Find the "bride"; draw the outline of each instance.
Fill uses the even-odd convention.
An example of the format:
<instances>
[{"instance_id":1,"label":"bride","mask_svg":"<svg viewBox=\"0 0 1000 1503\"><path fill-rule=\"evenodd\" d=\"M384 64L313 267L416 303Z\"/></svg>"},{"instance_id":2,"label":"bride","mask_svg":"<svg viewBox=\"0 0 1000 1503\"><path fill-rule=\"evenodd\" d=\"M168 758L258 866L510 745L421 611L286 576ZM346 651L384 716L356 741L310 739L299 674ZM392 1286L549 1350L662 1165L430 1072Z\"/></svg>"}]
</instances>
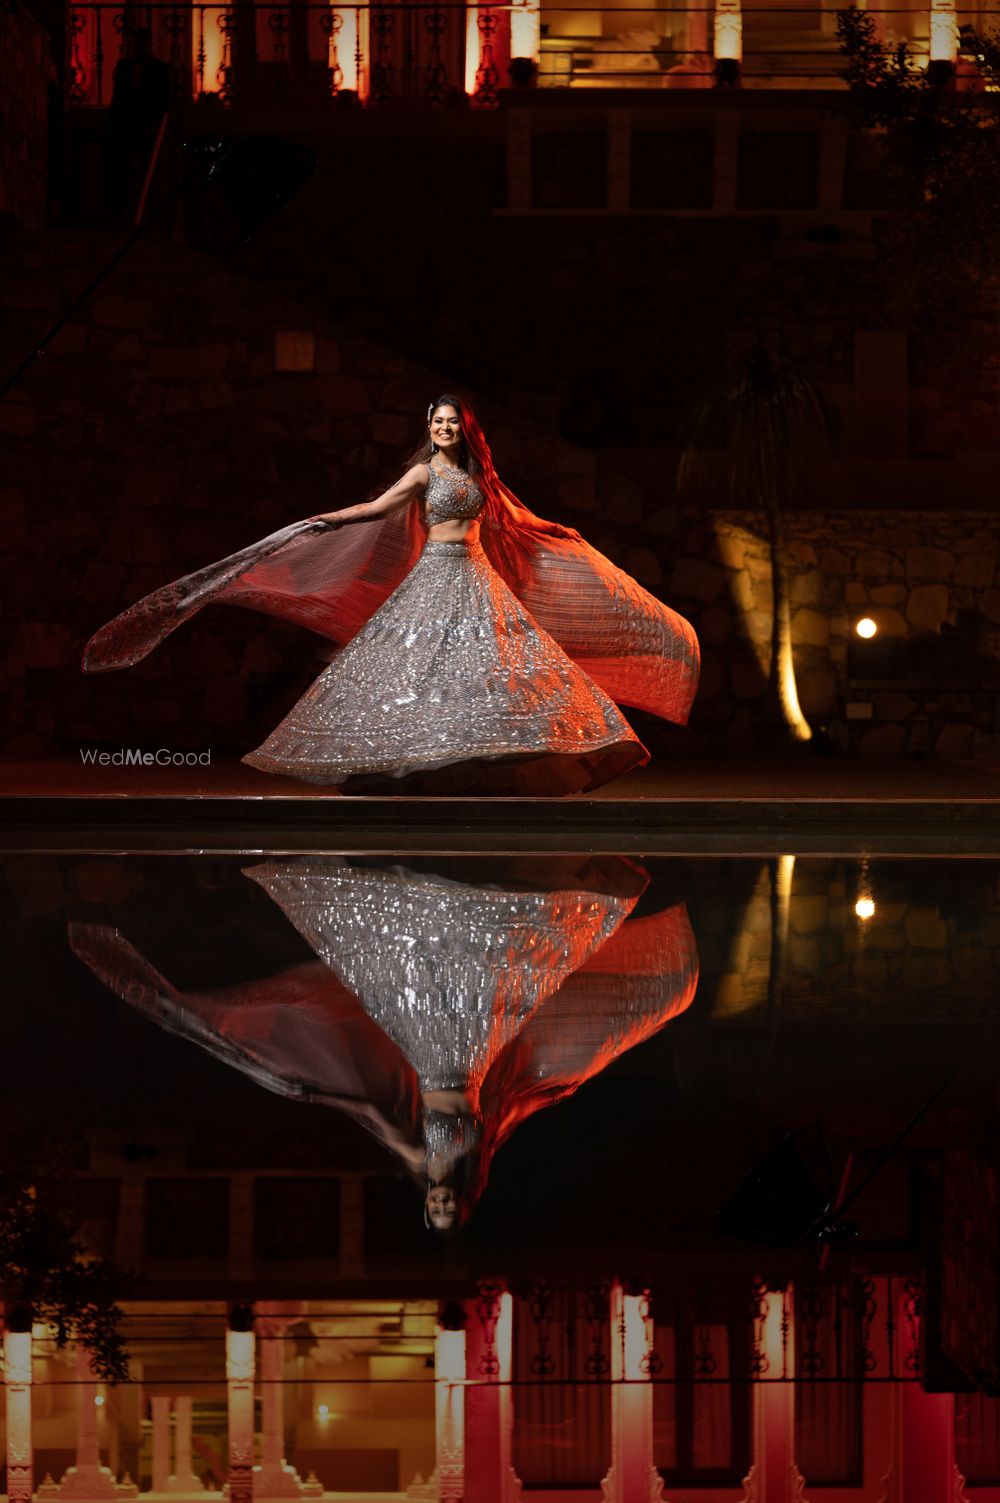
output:
<instances>
[{"instance_id":1,"label":"bride","mask_svg":"<svg viewBox=\"0 0 1000 1503\"><path fill-rule=\"evenodd\" d=\"M696 690L700 654L692 627L569 529L528 512L501 482L476 416L463 400L445 393L428 407L424 440L399 480L376 499L307 519L145 597L93 635L83 654L84 672L103 671L136 663L181 622L210 602L240 604L298 621L330 638L340 650L262 745L241 759L259 770L350 790L559 794L589 789L649 760L649 753L617 707L620 700L684 725Z\"/></svg>"}]
</instances>

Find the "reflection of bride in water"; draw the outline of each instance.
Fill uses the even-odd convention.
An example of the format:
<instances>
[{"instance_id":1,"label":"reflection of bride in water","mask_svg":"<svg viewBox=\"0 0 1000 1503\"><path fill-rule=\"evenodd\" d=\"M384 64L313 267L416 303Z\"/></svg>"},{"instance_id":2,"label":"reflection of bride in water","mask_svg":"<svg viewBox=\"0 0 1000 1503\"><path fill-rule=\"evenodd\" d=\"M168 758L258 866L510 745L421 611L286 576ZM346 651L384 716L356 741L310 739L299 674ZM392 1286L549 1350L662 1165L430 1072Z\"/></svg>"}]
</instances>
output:
<instances>
[{"instance_id":1,"label":"reflection of bride in water","mask_svg":"<svg viewBox=\"0 0 1000 1503\"><path fill-rule=\"evenodd\" d=\"M462 880L398 866L372 867L331 856L262 863L245 872L269 893L320 959L252 984L206 994L178 992L113 929L74 923L70 935L74 950L112 989L172 1031L183 1034L278 1093L338 1106L377 1135L422 1183L427 1221L442 1232L466 1221L484 1187L494 1152L522 1120L573 1091L690 1004L697 980L697 953L683 904L640 918L630 917L649 878L635 863L619 858L493 859L488 878L464 872Z\"/></svg>"}]
</instances>

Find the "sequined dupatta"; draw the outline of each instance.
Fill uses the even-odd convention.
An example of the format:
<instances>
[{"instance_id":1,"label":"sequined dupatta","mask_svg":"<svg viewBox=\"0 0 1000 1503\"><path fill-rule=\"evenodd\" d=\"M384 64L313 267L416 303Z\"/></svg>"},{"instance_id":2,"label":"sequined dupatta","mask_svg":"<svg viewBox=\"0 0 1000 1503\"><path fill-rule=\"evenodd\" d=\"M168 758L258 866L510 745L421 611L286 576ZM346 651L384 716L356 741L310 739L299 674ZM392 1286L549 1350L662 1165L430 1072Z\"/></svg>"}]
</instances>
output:
<instances>
[{"instance_id":1,"label":"sequined dupatta","mask_svg":"<svg viewBox=\"0 0 1000 1503\"><path fill-rule=\"evenodd\" d=\"M231 555L168 584L135 603L95 633L84 648L82 667L92 673L127 667L141 661L167 635L209 603L234 604L257 610L306 626L340 646L350 640L412 569L427 536L418 500L408 507L376 520L332 530L314 518L292 524ZM686 724L697 685L700 655L693 627L570 529L537 517L503 486L489 501L480 536L490 562L543 628L616 702L641 708L678 724Z\"/></svg>"},{"instance_id":2,"label":"sequined dupatta","mask_svg":"<svg viewBox=\"0 0 1000 1503\"><path fill-rule=\"evenodd\" d=\"M300 1101L337 1107L398 1152L400 1135L418 1142L417 1116L418 1092L413 1072L394 1044L370 1019L357 1000L322 962L314 959L271 976L214 991L179 990L113 926L74 922L67 927L71 950L110 990L168 1032L188 1040L273 1093Z\"/></svg>"}]
</instances>

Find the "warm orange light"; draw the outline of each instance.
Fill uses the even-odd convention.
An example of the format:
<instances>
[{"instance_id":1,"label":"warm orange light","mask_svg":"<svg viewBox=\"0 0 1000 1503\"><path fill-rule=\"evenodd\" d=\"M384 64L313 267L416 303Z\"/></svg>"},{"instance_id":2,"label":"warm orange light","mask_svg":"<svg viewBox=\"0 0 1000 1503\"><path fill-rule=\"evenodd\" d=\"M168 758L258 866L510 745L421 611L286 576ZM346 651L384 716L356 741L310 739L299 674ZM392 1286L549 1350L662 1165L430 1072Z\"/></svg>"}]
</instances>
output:
<instances>
[{"instance_id":1,"label":"warm orange light","mask_svg":"<svg viewBox=\"0 0 1000 1503\"><path fill-rule=\"evenodd\" d=\"M466 10L465 86L465 92L471 97L476 91L476 78L479 66L480 52L480 43L478 23L479 11L478 6L470 5Z\"/></svg>"},{"instance_id":2,"label":"warm orange light","mask_svg":"<svg viewBox=\"0 0 1000 1503\"><path fill-rule=\"evenodd\" d=\"M954 62L957 57L958 47L958 31L955 0L931 0L930 17L930 42L929 55L931 61Z\"/></svg>"},{"instance_id":3,"label":"warm orange light","mask_svg":"<svg viewBox=\"0 0 1000 1503\"><path fill-rule=\"evenodd\" d=\"M641 1381L645 1378L644 1363L648 1355L648 1336L644 1314L645 1301L642 1296L624 1295L622 1316L624 1335L624 1378L628 1381Z\"/></svg>"},{"instance_id":4,"label":"warm orange light","mask_svg":"<svg viewBox=\"0 0 1000 1503\"><path fill-rule=\"evenodd\" d=\"M226 42L222 27L228 13L222 8L212 7L193 12L192 41L194 72L194 91L195 97L202 93L211 94L218 93L223 85L219 74L225 62ZM199 43L203 44L203 75L198 78Z\"/></svg>"},{"instance_id":5,"label":"warm orange light","mask_svg":"<svg viewBox=\"0 0 1000 1503\"><path fill-rule=\"evenodd\" d=\"M17 1332L7 1330L4 1335L3 1353L4 1357L3 1368L4 1380L9 1386L28 1385L32 1382L32 1332Z\"/></svg>"},{"instance_id":6,"label":"warm orange light","mask_svg":"<svg viewBox=\"0 0 1000 1503\"><path fill-rule=\"evenodd\" d=\"M530 58L537 62L540 57L541 25L540 20L540 7L529 0L516 0L510 14L511 36L510 49L512 57Z\"/></svg>"},{"instance_id":7,"label":"warm orange light","mask_svg":"<svg viewBox=\"0 0 1000 1503\"><path fill-rule=\"evenodd\" d=\"M863 920L867 920L874 916L876 909L875 904L872 898L866 896L858 899L855 904L855 913L858 918Z\"/></svg>"},{"instance_id":8,"label":"warm orange light","mask_svg":"<svg viewBox=\"0 0 1000 1503\"><path fill-rule=\"evenodd\" d=\"M872 618L866 617L859 620L856 624L855 630L857 635L865 639L871 639L876 635L878 630L877 624Z\"/></svg>"},{"instance_id":9,"label":"warm orange light","mask_svg":"<svg viewBox=\"0 0 1000 1503\"><path fill-rule=\"evenodd\" d=\"M232 1382L248 1382L253 1380L255 1372L255 1338L253 1330L245 1332L229 1330L226 1334L226 1346L227 1378Z\"/></svg>"},{"instance_id":10,"label":"warm orange light","mask_svg":"<svg viewBox=\"0 0 1000 1503\"><path fill-rule=\"evenodd\" d=\"M718 0L715 13L714 32L714 55L717 60L742 61L742 16L740 0Z\"/></svg>"}]
</instances>

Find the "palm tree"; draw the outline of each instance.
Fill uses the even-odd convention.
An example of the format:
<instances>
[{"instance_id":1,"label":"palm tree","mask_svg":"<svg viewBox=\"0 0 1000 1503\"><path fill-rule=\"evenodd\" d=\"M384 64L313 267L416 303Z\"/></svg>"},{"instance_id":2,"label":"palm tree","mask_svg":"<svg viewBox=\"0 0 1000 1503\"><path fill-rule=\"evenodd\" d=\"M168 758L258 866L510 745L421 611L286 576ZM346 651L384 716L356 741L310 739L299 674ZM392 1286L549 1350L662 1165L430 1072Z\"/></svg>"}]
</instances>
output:
<instances>
[{"instance_id":1,"label":"palm tree","mask_svg":"<svg viewBox=\"0 0 1000 1503\"><path fill-rule=\"evenodd\" d=\"M776 358L760 343L724 371L697 407L680 463L677 488L681 498L761 508L766 515L769 534L773 604L770 659L765 704L767 715L780 740L793 744L808 742L814 734L799 704L793 659L789 595L789 567L783 539L782 510L790 502L816 504L818 489L828 488L836 468L834 417L820 389L787 361Z\"/></svg>"}]
</instances>

